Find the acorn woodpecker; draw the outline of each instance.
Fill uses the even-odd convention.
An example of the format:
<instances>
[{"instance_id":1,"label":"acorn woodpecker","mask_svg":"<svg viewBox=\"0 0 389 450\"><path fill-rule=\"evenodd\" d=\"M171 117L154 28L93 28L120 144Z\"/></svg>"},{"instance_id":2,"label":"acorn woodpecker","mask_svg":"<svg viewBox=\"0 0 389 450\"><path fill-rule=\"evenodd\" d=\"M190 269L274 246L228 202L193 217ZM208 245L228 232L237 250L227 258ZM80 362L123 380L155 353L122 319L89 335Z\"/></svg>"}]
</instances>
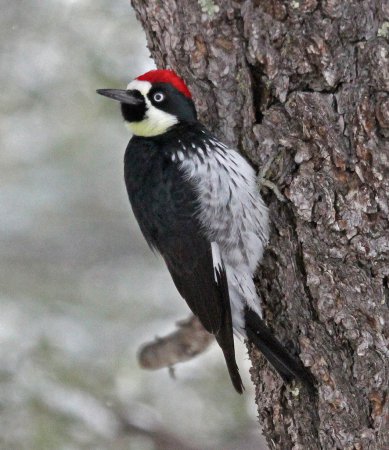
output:
<instances>
[{"instance_id":1,"label":"acorn woodpecker","mask_svg":"<svg viewBox=\"0 0 389 450\"><path fill-rule=\"evenodd\" d=\"M161 254L179 292L207 331L213 334L222 350L233 385L242 394L243 386L236 362L233 336L234 332L253 343L264 355L287 383L296 377L305 382L308 377L300 361L291 356L272 334L263 321L260 301L253 280L253 275L262 257L269 233L268 211L258 191L254 169L238 152L225 145L198 121L195 106L188 88L182 79L170 70L152 70L138 77L129 83L126 90L112 89L99 89L99 94L120 102L123 119L133 135L126 149L124 163L125 180L129 198L134 214L149 246Z\"/></svg>"}]
</instances>

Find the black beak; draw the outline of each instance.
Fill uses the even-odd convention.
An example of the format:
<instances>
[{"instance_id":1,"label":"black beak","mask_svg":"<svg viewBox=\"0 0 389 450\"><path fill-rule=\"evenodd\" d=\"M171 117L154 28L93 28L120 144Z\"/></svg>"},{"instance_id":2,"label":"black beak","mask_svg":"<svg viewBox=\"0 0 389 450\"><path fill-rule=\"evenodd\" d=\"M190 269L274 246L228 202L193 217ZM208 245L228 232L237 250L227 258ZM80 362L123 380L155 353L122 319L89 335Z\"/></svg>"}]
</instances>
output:
<instances>
[{"instance_id":1,"label":"black beak","mask_svg":"<svg viewBox=\"0 0 389 450\"><path fill-rule=\"evenodd\" d=\"M98 89L96 92L99 94L120 102L125 104L134 105L139 105L145 102L140 96L135 94L134 91L130 91L117 89Z\"/></svg>"}]
</instances>

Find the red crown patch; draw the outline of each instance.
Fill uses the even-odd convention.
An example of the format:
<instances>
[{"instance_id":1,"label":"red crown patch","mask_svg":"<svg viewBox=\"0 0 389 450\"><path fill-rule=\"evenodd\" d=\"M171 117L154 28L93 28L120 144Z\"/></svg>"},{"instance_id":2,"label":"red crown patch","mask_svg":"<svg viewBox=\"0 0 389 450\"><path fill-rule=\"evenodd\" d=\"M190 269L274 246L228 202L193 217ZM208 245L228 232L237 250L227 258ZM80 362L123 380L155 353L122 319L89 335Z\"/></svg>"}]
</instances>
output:
<instances>
[{"instance_id":1,"label":"red crown patch","mask_svg":"<svg viewBox=\"0 0 389 450\"><path fill-rule=\"evenodd\" d=\"M164 70L152 70L136 78L138 80L143 81L147 81L151 83L169 83L175 87L179 91L184 95L189 98L193 97L192 96L188 88L185 83L175 72L171 70L166 69Z\"/></svg>"}]
</instances>

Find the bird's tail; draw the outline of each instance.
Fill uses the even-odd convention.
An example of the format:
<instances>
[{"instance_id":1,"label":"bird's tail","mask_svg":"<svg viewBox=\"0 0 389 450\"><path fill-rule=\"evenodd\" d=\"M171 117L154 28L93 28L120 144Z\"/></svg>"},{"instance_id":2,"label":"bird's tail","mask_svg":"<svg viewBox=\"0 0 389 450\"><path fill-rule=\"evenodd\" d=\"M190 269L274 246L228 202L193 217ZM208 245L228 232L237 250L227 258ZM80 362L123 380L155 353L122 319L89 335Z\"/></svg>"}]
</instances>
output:
<instances>
[{"instance_id":1,"label":"bird's tail","mask_svg":"<svg viewBox=\"0 0 389 450\"><path fill-rule=\"evenodd\" d=\"M245 313L245 326L248 339L257 347L283 379L286 383L290 383L292 380L297 379L312 389L314 383L313 378L300 361L293 357L275 337L265 323L253 310L246 308Z\"/></svg>"}]
</instances>

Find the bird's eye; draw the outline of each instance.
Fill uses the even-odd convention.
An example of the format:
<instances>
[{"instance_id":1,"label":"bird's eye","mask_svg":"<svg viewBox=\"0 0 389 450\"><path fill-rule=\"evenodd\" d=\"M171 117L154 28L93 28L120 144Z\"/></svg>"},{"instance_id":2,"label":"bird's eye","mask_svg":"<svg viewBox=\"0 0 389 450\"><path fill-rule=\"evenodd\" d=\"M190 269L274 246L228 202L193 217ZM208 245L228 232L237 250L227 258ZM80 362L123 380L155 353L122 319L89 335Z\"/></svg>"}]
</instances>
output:
<instances>
[{"instance_id":1,"label":"bird's eye","mask_svg":"<svg viewBox=\"0 0 389 450\"><path fill-rule=\"evenodd\" d=\"M165 97L163 93L159 92L156 92L153 96L154 101L158 102L162 102L163 101Z\"/></svg>"}]
</instances>

